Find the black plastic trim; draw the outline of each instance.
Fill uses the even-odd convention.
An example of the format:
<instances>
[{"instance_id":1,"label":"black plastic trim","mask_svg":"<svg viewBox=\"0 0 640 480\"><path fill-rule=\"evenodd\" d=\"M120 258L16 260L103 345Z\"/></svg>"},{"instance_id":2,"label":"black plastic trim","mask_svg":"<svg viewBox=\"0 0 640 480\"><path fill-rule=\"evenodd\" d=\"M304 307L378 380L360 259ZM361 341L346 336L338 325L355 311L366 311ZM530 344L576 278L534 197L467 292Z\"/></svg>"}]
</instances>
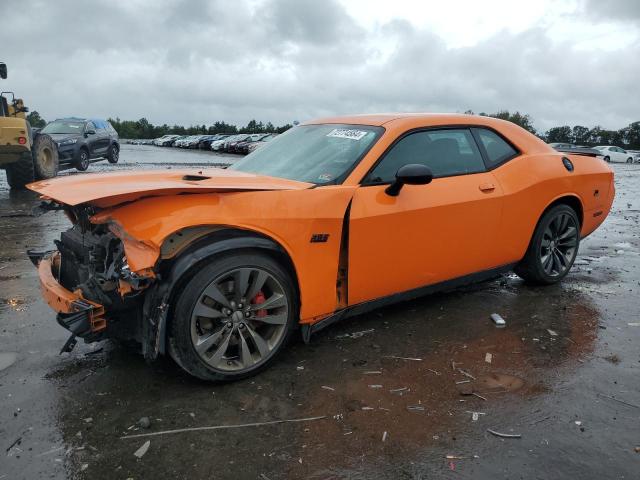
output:
<instances>
[{"instance_id":1,"label":"black plastic trim","mask_svg":"<svg viewBox=\"0 0 640 480\"><path fill-rule=\"evenodd\" d=\"M393 304L410 300L434 293L457 288L465 285L477 283L492 279L512 270L516 263L513 263L441 282L394 294L384 297L354 305L338 311L314 324L308 324L302 325L302 332L304 343L309 343L311 335L341 320L372 311L372 310Z\"/></svg>"}]
</instances>

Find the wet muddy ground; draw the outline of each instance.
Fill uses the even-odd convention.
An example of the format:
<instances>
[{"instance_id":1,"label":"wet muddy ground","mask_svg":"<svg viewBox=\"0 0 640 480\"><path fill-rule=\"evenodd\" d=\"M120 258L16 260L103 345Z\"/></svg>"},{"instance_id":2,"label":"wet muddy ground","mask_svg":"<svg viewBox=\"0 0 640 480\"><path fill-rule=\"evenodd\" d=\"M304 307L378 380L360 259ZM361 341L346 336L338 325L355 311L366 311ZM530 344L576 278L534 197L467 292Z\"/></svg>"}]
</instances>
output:
<instances>
[{"instance_id":1,"label":"wet muddy ground","mask_svg":"<svg viewBox=\"0 0 640 480\"><path fill-rule=\"evenodd\" d=\"M640 478L640 166L615 165L617 196L613 211L602 228L582 243L576 266L561 285L542 288L526 286L514 276L386 308L346 321L319 333L308 347L297 340L269 370L252 379L228 385L210 385L189 378L167 359L151 365L127 348L106 342L92 345L79 344L71 354L57 355L67 336L38 294L36 271L24 254L26 247L48 247L68 222L58 211L34 218L29 212L37 200L29 193L10 193L2 177L0 191L0 479L71 478L113 479L170 478L326 479L511 478ZM130 168L174 168L186 162L200 166L225 162L228 158L206 152L189 152L145 146L125 146L120 165L93 164L90 171ZM498 330L489 318L495 311L506 319L506 327ZM521 438L502 438L489 433L489 429ZM199 430L195 427L245 426Z\"/></svg>"}]
</instances>

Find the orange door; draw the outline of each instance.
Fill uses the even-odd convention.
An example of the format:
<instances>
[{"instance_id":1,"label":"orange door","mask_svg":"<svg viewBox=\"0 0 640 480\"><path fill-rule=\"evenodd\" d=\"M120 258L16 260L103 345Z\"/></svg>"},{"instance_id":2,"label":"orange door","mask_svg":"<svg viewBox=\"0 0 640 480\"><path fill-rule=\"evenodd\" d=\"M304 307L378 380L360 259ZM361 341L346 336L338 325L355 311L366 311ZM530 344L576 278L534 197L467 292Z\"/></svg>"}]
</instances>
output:
<instances>
[{"instance_id":1,"label":"orange door","mask_svg":"<svg viewBox=\"0 0 640 480\"><path fill-rule=\"evenodd\" d=\"M385 194L386 185L361 186L357 189L352 201L350 216L348 298L350 305L405 291L499 266L499 250L501 241L498 236L502 205L501 189L491 172L437 178L427 185L405 185L396 198Z\"/></svg>"}]
</instances>

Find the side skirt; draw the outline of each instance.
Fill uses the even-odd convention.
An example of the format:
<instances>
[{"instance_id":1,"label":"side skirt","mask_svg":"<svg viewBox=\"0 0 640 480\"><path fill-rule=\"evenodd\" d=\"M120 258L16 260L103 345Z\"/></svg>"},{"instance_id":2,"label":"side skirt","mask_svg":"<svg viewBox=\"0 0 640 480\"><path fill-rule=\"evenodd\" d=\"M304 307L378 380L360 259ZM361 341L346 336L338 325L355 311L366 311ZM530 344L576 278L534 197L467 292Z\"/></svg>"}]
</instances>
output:
<instances>
[{"instance_id":1,"label":"side skirt","mask_svg":"<svg viewBox=\"0 0 640 480\"><path fill-rule=\"evenodd\" d=\"M429 285L406 291L347 307L338 311L331 315L313 324L305 324L301 326L303 341L308 344L312 334L317 332L341 320L372 311L385 306L414 299L431 294L455 289L459 287L486 281L499 277L500 275L511 271L516 264L515 263L479 272L434 284Z\"/></svg>"}]
</instances>

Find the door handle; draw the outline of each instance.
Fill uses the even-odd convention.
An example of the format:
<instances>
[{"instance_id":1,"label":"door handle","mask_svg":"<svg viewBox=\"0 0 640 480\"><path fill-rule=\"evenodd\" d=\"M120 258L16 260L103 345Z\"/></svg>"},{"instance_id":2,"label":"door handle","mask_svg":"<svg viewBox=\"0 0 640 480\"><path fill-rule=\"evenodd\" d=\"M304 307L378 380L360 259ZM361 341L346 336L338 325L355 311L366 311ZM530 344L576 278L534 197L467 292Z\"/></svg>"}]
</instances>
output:
<instances>
[{"instance_id":1,"label":"door handle","mask_svg":"<svg viewBox=\"0 0 640 480\"><path fill-rule=\"evenodd\" d=\"M495 190L495 185L492 183L483 183L479 185L479 189L484 192L490 192Z\"/></svg>"}]
</instances>

